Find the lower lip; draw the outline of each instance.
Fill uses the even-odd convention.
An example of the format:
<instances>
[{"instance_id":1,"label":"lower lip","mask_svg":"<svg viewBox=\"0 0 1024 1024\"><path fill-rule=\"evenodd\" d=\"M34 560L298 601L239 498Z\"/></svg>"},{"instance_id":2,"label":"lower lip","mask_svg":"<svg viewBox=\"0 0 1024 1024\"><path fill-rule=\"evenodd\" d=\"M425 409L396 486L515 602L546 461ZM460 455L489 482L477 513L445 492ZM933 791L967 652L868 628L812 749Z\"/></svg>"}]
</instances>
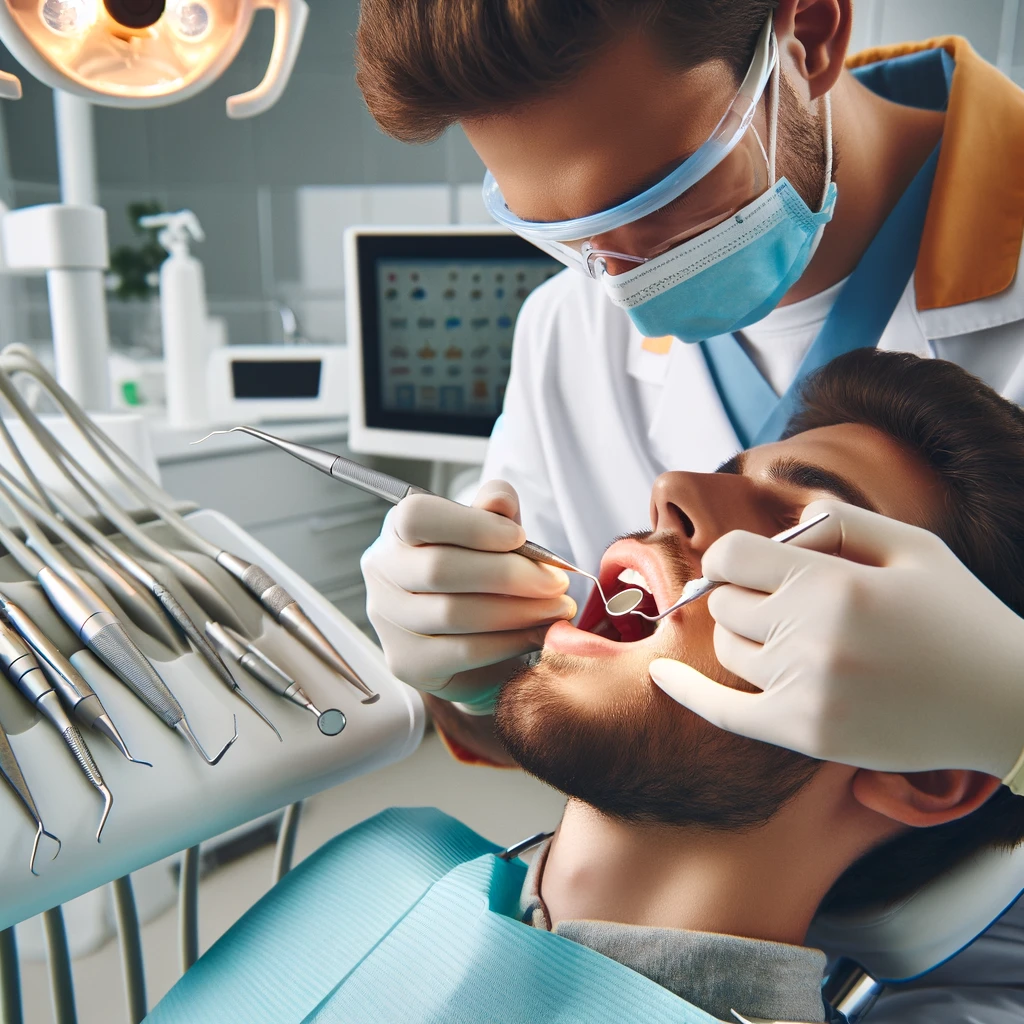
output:
<instances>
[{"instance_id":1,"label":"lower lip","mask_svg":"<svg viewBox=\"0 0 1024 1024\"><path fill-rule=\"evenodd\" d=\"M578 629L566 620L560 620L550 627L545 638L545 647L559 653L584 657L605 657L622 652L628 645Z\"/></svg>"}]
</instances>

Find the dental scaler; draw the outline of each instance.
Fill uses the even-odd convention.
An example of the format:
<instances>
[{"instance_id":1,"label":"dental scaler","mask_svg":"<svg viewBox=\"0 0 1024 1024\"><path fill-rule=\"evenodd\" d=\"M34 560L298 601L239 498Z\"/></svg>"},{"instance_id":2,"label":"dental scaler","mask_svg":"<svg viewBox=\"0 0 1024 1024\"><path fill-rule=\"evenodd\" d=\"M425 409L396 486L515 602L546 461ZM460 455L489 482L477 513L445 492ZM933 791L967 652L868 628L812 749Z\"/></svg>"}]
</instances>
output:
<instances>
[{"instance_id":1,"label":"dental scaler","mask_svg":"<svg viewBox=\"0 0 1024 1024\"><path fill-rule=\"evenodd\" d=\"M57 844L57 849L53 855L54 859L60 851L61 845L59 838L46 830L34 799L22 772L7 735L2 726L0 726L0 773L11 789L19 798L26 811L35 823L36 831L30 856L30 872L34 875L39 875L34 866L40 841L43 836L47 836Z\"/></svg>"},{"instance_id":2,"label":"dental scaler","mask_svg":"<svg viewBox=\"0 0 1024 1024\"><path fill-rule=\"evenodd\" d=\"M0 622L0 662L6 675L17 688L52 725L58 732L88 781L104 798L104 806L96 835L98 843L113 803L113 797L77 728L69 719L53 687L35 657L16 631L4 622Z\"/></svg>"}]
</instances>

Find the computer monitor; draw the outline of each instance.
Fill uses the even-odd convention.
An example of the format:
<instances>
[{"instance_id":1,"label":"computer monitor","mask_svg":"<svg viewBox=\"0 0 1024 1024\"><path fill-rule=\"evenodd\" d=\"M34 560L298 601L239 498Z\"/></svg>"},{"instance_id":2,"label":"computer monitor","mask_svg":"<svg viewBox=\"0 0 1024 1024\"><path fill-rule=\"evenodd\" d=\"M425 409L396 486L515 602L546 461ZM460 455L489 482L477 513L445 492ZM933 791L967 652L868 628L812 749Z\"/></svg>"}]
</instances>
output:
<instances>
[{"instance_id":1,"label":"computer monitor","mask_svg":"<svg viewBox=\"0 0 1024 1024\"><path fill-rule=\"evenodd\" d=\"M358 452L468 463L481 463L495 421L501 412L510 366L515 321L524 300L532 290L563 268L561 264L524 240L499 228L462 226L415 228L352 227L345 234L347 334L351 365L349 446Z\"/></svg>"}]
</instances>

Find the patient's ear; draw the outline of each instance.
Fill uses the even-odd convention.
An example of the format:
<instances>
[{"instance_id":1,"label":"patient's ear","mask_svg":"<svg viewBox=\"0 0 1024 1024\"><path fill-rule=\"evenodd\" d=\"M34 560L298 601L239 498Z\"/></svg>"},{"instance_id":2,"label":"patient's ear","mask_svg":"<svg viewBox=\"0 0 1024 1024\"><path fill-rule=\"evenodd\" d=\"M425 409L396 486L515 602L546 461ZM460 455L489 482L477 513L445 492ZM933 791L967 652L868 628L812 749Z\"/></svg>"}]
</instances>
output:
<instances>
[{"instance_id":1,"label":"patient's ear","mask_svg":"<svg viewBox=\"0 0 1024 1024\"><path fill-rule=\"evenodd\" d=\"M966 816L983 805L1000 785L999 779L977 771L957 769L906 773L890 773L868 770L859 770L852 779L852 794L863 806L893 820L912 827L931 827Z\"/></svg>"}]
</instances>

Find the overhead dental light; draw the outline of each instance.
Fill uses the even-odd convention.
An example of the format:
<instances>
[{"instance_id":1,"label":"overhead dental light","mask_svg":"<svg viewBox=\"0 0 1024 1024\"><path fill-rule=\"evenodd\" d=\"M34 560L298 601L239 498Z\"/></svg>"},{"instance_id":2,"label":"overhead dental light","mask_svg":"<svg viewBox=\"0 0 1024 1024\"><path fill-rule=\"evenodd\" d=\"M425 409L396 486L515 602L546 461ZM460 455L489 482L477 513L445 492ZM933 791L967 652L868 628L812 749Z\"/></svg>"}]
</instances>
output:
<instances>
[{"instance_id":1,"label":"overhead dental light","mask_svg":"<svg viewBox=\"0 0 1024 1024\"><path fill-rule=\"evenodd\" d=\"M103 105L134 108L154 107L174 103L198 93L215 81L234 59L247 36L256 10L264 7L275 12L275 41L264 79L251 91L228 98L226 111L231 118L251 117L269 108L281 94L295 64L309 12L305 0L0 0L0 39L27 70L46 85ZM20 82L12 74L0 78L0 96L15 98L20 95Z\"/></svg>"},{"instance_id":2,"label":"overhead dental light","mask_svg":"<svg viewBox=\"0 0 1024 1024\"><path fill-rule=\"evenodd\" d=\"M270 108L282 94L296 62L309 13L306 0L0 0L0 40L28 72L53 90L62 202L9 211L0 204L0 266L14 273L47 273L56 371L61 384L90 411L109 407L110 389L107 373L109 337L103 278L109 261L105 211L99 206L90 104L127 108L159 107L185 100L211 85L233 61L247 36L257 8L275 11L274 43L264 77L252 90L227 98L227 115L236 119L254 116ZM0 99L19 99L23 91L18 76L0 71Z\"/></svg>"}]
</instances>

